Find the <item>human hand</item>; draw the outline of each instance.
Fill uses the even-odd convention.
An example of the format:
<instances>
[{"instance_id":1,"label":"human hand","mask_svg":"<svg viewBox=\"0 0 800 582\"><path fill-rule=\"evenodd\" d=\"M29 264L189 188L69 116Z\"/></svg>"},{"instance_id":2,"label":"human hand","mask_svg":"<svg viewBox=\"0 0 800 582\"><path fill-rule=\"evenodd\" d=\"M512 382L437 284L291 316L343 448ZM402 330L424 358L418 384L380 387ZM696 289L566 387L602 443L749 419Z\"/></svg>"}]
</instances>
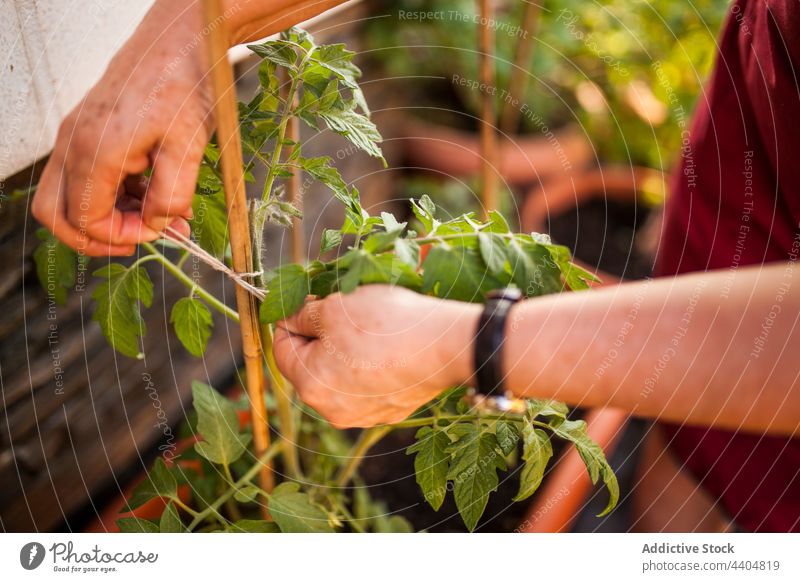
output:
<instances>
[{"instance_id":1,"label":"human hand","mask_svg":"<svg viewBox=\"0 0 800 582\"><path fill-rule=\"evenodd\" d=\"M169 224L186 235L199 164L212 130L209 112L211 108L210 87L206 75L208 69L200 4L188 0L158 1L148 13L134 34L111 62L103 77L62 123L53 152L41 178L32 206L32 214L66 244L88 255L124 255L133 253L136 243L155 240ZM140 188L138 177L149 168L153 170L146 188Z\"/></svg>"},{"instance_id":2,"label":"human hand","mask_svg":"<svg viewBox=\"0 0 800 582\"><path fill-rule=\"evenodd\" d=\"M369 285L348 294L334 294L324 299L309 301L299 313L277 324L274 343L274 354L279 368L294 385L302 399L319 412L336 427L370 426L401 421L446 388L467 381L472 369L472 341L481 309L478 305L427 297L405 289L380 285Z\"/></svg>"}]
</instances>

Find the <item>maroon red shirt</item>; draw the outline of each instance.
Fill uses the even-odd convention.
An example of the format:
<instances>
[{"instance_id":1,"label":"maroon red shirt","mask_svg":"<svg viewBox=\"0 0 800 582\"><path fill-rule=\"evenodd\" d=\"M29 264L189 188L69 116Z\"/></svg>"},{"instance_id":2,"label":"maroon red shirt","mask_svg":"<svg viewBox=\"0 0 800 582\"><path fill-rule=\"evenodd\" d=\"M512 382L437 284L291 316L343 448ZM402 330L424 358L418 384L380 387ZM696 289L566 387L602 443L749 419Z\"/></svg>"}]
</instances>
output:
<instances>
[{"instance_id":1,"label":"maroon red shirt","mask_svg":"<svg viewBox=\"0 0 800 582\"><path fill-rule=\"evenodd\" d=\"M666 208L664 232L656 270L658 276L713 269L726 269L790 259L793 242L800 234L800 8L798 0L772 1L738 0L733 6L723 33L718 59L709 85L698 104ZM749 531L800 531L800 439L795 439L686 426L664 425L672 449L740 527Z\"/></svg>"}]
</instances>

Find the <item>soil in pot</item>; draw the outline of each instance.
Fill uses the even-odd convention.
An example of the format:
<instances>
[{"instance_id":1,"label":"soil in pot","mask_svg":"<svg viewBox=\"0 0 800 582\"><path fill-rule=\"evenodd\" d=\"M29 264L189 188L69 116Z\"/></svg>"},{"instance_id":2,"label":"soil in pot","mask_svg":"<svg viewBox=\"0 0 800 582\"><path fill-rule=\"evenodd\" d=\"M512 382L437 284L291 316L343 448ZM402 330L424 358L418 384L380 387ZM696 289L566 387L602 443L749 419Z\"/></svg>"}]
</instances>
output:
<instances>
[{"instance_id":1,"label":"soil in pot","mask_svg":"<svg viewBox=\"0 0 800 582\"><path fill-rule=\"evenodd\" d=\"M628 280L642 279L650 276L653 268L653 256L644 249L637 239L637 234L643 230L651 217L657 210L632 200L622 201L608 198L599 195L590 198L579 205L557 215L548 217L547 229L553 241L568 246L575 257L582 262L612 275Z\"/></svg>"}]
</instances>

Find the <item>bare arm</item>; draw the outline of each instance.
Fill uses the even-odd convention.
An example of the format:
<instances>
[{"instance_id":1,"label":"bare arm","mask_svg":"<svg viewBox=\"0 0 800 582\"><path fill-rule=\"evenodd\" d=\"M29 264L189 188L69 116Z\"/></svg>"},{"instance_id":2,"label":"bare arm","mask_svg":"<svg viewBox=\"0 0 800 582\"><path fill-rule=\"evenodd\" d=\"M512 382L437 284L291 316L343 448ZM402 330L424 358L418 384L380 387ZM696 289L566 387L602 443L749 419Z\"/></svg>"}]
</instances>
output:
<instances>
[{"instance_id":1,"label":"bare arm","mask_svg":"<svg viewBox=\"0 0 800 582\"><path fill-rule=\"evenodd\" d=\"M779 263L760 268L720 271L626 284L594 291L558 295L525 301L513 308L509 321L504 365L508 387L519 396L560 399L572 405L620 407L639 415L674 421L779 434L794 434L800 424L800 349L798 270L794 263ZM275 354L282 369L296 385L302 397L339 426L394 422L451 385L466 381L472 373L472 342L480 306L423 297L404 290L372 286L347 296L336 295L307 305L299 314L283 323L276 337Z\"/></svg>"},{"instance_id":2,"label":"bare arm","mask_svg":"<svg viewBox=\"0 0 800 582\"><path fill-rule=\"evenodd\" d=\"M577 405L618 407L643 416L672 421L765 432L794 433L800 424L800 330L798 326L800 315L799 267L792 262L734 271L717 271L622 285L616 287L525 302L512 312L513 330L506 345L505 362L509 385L518 396L547 396Z\"/></svg>"}]
</instances>

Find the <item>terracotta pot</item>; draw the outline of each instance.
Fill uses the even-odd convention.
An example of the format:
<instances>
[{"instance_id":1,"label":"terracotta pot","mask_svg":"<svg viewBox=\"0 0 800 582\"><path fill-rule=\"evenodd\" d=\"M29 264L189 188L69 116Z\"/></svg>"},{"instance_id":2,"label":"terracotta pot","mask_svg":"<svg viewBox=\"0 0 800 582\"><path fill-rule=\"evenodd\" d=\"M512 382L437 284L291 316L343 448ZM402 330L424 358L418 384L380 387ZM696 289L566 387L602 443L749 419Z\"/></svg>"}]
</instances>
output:
<instances>
[{"instance_id":1,"label":"terracotta pot","mask_svg":"<svg viewBox=\"0 0 800 582\"><path fill-rule=\"evenodd\" d=\"M583 168L593 159L594 153L590 143L583 132L575 126L568 126L546 134L540 133L511 136L500 135L498 140L497 171L504 181L513 184L527 184L557 176L569 176ZM403 116L396 129L397 137L403 141L407 159L411 165L442 173L449 176L470 177L479 175L482 162L479 135L423 121L409 115Z\"/></svg>"},{"instance_id":2,"label":"terracotta pot","mask_svg":"<svg viewBox=\"0 0 800 582\"><path fill-rule=\"evenodd\" d=\"M655 180L663 182L664 178L661 172L647 168L639 167L605 166L582 171L569 179L562 179L545 182L532 188L526 197L521 210L520 223L523 230L529 232L543 232L546 228L548 216L560 214L594 198L601 197L624 201L635 201L643 186Z\"/></svg>"}]
</instances>

